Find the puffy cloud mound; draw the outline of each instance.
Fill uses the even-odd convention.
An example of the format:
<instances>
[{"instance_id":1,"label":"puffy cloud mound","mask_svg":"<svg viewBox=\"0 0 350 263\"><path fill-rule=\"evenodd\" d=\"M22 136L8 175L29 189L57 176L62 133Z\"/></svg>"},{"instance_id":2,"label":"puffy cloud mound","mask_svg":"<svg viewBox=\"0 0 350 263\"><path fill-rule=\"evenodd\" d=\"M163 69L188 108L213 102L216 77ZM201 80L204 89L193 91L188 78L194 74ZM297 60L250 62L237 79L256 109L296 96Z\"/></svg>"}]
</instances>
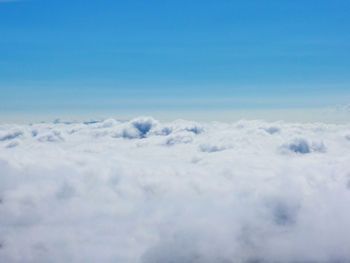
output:
<instances>
[{"instance_id":1,"label":"puffy cloud mound","mask_svg":"<svg viewBox=\"0 0 350 263\"><path fill-rule=\"evenodd\" d=\"M59 121L26 125L0 125L0 262L15 263L67 262L184 263L235 263L350 262L350 138L350 125L307 124L254 121L241 121L234 123L199 123L180 120L164 124L147 116L127 121L108 120L77 123L63 123Z\"/></svg>"},{"instance_id":2,"label":"puffy cloud mound","mask_svg":"<svg viewBox=\"0 0 350 263\"><path fill-rule=\"evenodd\" d=\"M327 150L326 149L323 143L312 143L311 147L310 144L304 139L299 139L301 138L297 139L296 139L291 143L282 146L282 149L288 150L295 153L305 154L313 152L324 152Z\"/></svg>"}]
</instances>

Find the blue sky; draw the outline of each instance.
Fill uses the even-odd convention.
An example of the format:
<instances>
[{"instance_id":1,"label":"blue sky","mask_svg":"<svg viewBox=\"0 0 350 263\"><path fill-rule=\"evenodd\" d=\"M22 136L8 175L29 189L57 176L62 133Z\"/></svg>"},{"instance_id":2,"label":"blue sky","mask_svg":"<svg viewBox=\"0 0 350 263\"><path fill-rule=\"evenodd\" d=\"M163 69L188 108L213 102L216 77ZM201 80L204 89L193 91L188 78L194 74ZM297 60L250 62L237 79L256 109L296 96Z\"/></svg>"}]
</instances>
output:
<instances>
[{"instance_id":1,"label":"blue sky","mask_svg":"<svg viewBox=\"0 0 350 263\"><path fill-rule=\"evenodd\" d=\"M109 114L121 112L133 112L138 115L148 111L184 111L233 110L308 109L321 108L339 104L347 105L350 98L350 4L349 0L267 1L263 0L241 1L195 1L191 0L163 1L48 0L0 1L0 107L1 115L53 112L58 115L64 112L103 112Z\"/></svg>"}]
</instances>

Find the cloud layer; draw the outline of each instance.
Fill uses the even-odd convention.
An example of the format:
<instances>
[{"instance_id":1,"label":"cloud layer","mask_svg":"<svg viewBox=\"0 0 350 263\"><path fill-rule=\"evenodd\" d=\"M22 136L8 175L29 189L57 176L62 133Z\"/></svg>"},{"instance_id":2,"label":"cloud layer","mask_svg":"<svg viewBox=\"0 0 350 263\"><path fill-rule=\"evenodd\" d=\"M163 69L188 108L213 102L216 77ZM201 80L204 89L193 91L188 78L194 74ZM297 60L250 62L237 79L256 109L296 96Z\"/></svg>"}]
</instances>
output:
<instances>
[{"instance_id":1,"label":"cloud layer","mask_svg":"<svg viewBox=\"0 0 350 263\"><path fill-rule=\"evenodd\" d=\"M0 262L82 262L188 263L231 262L350 262L350 125L303 124L278 122L246 121L231 123L198 123L181 120L169 123L162 123L146 117L127 121L107 120L100 122L72 123L43 123L28 125L0 125Z\"/></svg>"}]
</instances>

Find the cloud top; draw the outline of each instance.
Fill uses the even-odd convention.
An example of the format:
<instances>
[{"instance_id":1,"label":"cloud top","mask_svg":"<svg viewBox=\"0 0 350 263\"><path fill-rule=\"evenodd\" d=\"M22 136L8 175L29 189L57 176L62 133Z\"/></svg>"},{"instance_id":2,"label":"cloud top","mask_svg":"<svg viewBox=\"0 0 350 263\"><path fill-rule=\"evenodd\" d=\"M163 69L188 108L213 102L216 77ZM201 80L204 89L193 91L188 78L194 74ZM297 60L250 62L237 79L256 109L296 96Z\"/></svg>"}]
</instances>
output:
<instances>
[{"instance_id":1,"label":"cloud top","mask_svg":"<svg viewBox=\"0 0 350 263\"><path fill-rule=\"evenodd\" d=\"M135 263L180 262L184 263L235 262L250 263L263 262L350 262L350 213L348 207L350 200L350 125L307 124L255 121L241 121L233 123L200 123L181 120L163 123L147 116L127 121L109 120L78 123L40 123L28 125L0 125L0 262L85 262L126 262Z\"/></svg>"}]
</instances>

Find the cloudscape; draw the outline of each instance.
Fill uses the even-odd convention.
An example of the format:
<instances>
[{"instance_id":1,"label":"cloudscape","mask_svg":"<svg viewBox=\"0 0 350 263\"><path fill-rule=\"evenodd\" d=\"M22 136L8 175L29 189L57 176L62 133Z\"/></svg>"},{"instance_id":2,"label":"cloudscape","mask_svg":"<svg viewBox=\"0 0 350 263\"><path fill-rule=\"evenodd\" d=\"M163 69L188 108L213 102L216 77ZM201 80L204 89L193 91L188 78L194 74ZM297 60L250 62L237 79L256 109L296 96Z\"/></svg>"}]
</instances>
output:
<instances>
[{"instance_id":1,"label":"cloudscape","mask_svg":"<svg viewBox=\"0 0 350 263\"><path fill-rule=\"evenodd\" d=\"M137 0L133 1L87 0L0 0L0 263L350 263L350 0L345 0L277 0Z\"/></svg>"},{"instance_id":2,"label":"cloudscape","mask_svg":"<svg viewBox=\"0 0 350 263\"><path fill-rule=\"evenodd\" d=\"M348 207L350 200L350 125L307 124L255 121L241 121L229 124L221 123L199 123L179 120L167 123L144 117L126 121L106 120L102 122L70 123L47 123L28 125L0 125L0 167L1 171L0 204L1 262L188 262L350 262L350 213Z\"/></svg>"}]
</instances>

